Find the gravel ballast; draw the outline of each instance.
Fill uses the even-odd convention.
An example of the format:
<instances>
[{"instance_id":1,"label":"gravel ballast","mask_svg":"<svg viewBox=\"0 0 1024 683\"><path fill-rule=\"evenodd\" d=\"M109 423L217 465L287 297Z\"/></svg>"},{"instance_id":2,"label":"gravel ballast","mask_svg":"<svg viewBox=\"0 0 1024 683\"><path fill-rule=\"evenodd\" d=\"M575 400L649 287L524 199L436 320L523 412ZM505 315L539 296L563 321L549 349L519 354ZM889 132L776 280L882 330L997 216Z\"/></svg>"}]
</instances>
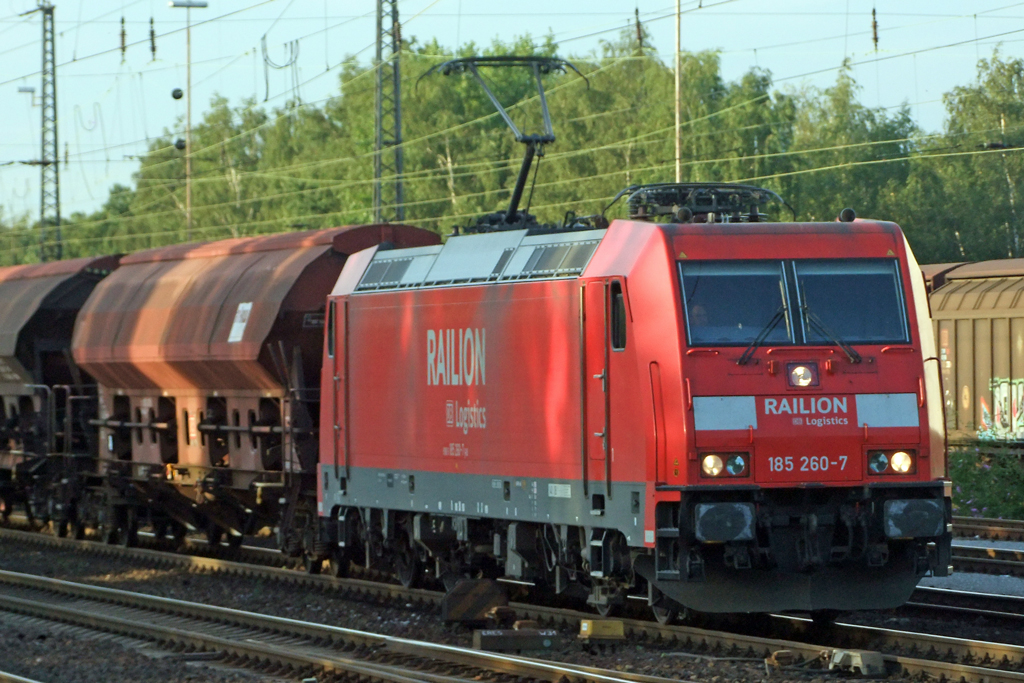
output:
<instances>
[{"instance_id":1,"label":"gravel ballast","mask_svg":"<svg viewBox=\"0 0 1024 683\"><path fill-rule=\"evenodd\" d=\"M348 599L337 593L256 578L190 572L182 568L147 568L121 558L41 546L0 538L0 569L15 571L166 597L427 641L469 647L472 642L472 630L460 625L444 624L436 611L408 604L386 605ZM271 679L240 673L236 679L223 672L205 671L197 678L194 672L199 663L183 664L152 659L122 646L112 658L109 645L47 634L45 626L27 634L0 626L0 669L45 681L95 680L172 683L180 681L250 681ZM762 683L788 681L820 682L837 679L837 675L815 669L774 671L767 676L763 659L719 658L684 652L679 644L628 642L606 650L589 650L577 641L575 630L561 629L564 646L552 659L586 665L705 683ZM943 621L935 624L915 620L898 625L907 630L927 630L932 633L955 627L972 631L949 635L987 639L1019 642L1024 636L982 626L952 627ZM78 666L86 668L81 678L53 675L58 661L66 661L72 651ZM892 627L893 615L884 613L857 614L856 622ZM177 678L159 673L149 678L130 673L133 665L150 672L167 665L180 672ZM91 670L105 672L105 678L89 678ZM11 639L34 644L30 647L19 647Z\"/></svg>"}]
</instances>

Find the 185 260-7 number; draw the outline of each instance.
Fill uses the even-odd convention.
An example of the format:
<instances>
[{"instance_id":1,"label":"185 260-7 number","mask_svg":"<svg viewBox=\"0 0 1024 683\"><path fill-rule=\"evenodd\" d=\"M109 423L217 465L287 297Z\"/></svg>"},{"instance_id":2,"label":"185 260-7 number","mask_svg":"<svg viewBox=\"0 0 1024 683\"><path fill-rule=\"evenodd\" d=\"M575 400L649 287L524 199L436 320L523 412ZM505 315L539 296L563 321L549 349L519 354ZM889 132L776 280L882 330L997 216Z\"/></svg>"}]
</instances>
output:
<instances>
[{"instance_id":1,"label":"185 260-7 number","mask_svg":"<svg viewBox=\"0 0 1024 683\"><path fill-rule=\"evenodd\" d=\"M848 457L844 455L837 456L837 459L832 460L827 456L800 456L796 458L792 456L778 456L769 458L769 471L774 472L793 472L799 465L799 471L804 472L810 471L823 472L833 469L844 470L847 463Z\"/></svg>"}]
</instances>

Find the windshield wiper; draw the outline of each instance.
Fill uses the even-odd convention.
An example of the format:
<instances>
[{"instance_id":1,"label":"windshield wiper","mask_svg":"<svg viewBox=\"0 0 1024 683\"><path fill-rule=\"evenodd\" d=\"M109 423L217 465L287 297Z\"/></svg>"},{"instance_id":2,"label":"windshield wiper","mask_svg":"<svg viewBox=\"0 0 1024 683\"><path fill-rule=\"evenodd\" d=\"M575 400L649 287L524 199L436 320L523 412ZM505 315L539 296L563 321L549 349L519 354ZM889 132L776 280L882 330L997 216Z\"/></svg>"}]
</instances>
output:
<instances>
[{"instance_id":1,"label":"windshield wiper","mask_svg":"<svg viewBox=\"0 0 1024 683\"><path fill-rule=\"evenodd\" d=\"M772 332L782 319L786 319L786 329L789 330L789 306L786 302L786 288L779 279L779 293L781 297L782 304L758 335L754 339L740 357L735 365L746 365L754 354L754 352Z\"/></svg>"},{"instance_id":2,"label":"windshield wiper","mask_svg":"<svg viewBox=\"0 0 1024 683\"><path fill-rule=\"evenodd\" d=\"M806 324L815 328L823 336L842 349L850 362L854 364L859 363L863 360L860 354L847 343L842 340L825 325L816 314L811 311L808 306L805 291L801 289L802 300L801 305L802 316Z\"/></svg>"},{"instance_id":3,"label":"windshield wiper","mask_svg":"<svg viewBox=\"0 0 1024 683\"><path fill-rule=\"evenodd\" d=\"M778 324L787 314L787 305L783 303L759 334L746 349L736 363L742 365L747 364L755 351L757 347L759 347Z\"/></svg>"}]
</instances>

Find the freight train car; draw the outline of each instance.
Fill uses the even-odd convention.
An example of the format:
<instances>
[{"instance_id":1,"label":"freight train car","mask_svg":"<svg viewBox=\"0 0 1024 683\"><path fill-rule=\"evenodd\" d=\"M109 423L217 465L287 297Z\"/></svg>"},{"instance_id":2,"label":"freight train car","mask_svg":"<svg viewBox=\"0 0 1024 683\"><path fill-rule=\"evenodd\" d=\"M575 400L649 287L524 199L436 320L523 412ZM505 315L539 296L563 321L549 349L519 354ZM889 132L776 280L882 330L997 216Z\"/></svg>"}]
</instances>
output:
<instances>
[{"instance_id":1,"label":"freight train car","mask_svg":"<svg viewBox=\"0 0 1024 683\"><path fill-rule=\"evenodd\" d=\"M768 223L758 209L771 193L746 186L671 185L630 188L630 219L607 222L602 215L553 229L523 223L450 238L443 246L361 252L349 260L328 301L321 409L320 431L319 506L325 548L336 566L352 561L392 569L408 585L428 570L441 578L483 574L582 594L603 613L637 593L664 619L683 607L708 612L889 608L905 602L922 574L950 572L950 501L945 469L942 404L924 281L899 227L887 222Z\"/></svg>"},{"instance_id":2,"label":"freight train car","mask_svg":"<svg viewBox=\"0 0 1024 683\"><path fill-rule=\"evenodd\" d=\"M0 443L0 495L3 517L9 515L14 504L23 503L30 518L61 517L61 509L71 494L67 490L56 491L67 473L90 467L90 460L70 457L73 452L90 453L93 445L88 420L93 417L91 403L95 397L92 378L75 365L68 351L76 316L98 282L118 266L118 257L108 256L0 268Z\"/></svg>"},{"instance_id":3,"label":"freight train car","mask_svg":"<svg viewBox=\"0 0 1024 683\"><path fill-rule=\"evenodd\" d=\"M266 525L283 531L280 544L294 555L301 546L300 531L316 523L313 502L320 392L318 384L326 297L348 256L373 245L410 247L438 243L435 233L402 225L370 225L157 248L125 256L119 269L100 283L80 311L71 348L77 365L97 379L98 415L91 421L97 432L98 468L94 482L76 502L69 520L80 536L86 526L96 527L107 540L133 544L142 513L153 515L161 534L170 526L179 536L189 530L203 530L214 543L226 532L233 543Z\"/></svg>"},{"instance_id":4,"label":"freight train car","mask_svg":"<svg viewBox=\"0 0 1024 683\"><path fill-rule=\"evenodd\" d=\"M942 284L934 289L930 299L941 368L947 426L951 439L959 441L985 441L1016 444L1024 443L1024 303L1020 300L1024 287L1024 259L1007 259L964 264L945 270Z\"/></svg>"},{"instance_id":5,"label":"freight train car","mask_svg":"<svg viewBox=\"0 0 1024 683\"><path fill-rule=\"evenodd\" d=\"M921 265L921 270L925 281L927 292L931 293L940 287L945 284L948 274L966 263L967 262L956 262L952 263L928 264Z\"/></svg>"}]
</instances>

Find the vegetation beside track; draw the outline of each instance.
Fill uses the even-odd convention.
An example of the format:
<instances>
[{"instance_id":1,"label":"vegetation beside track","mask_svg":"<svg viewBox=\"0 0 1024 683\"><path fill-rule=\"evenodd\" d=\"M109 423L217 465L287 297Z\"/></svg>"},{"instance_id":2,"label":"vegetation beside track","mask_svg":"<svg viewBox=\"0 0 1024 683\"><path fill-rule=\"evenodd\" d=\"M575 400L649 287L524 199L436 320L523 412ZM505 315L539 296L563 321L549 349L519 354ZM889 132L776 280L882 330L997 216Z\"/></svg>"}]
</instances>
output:
<instances>
[{"instance_id":1,"label":"vegetation beside track","mask_svg":"<svg viewBox=\"0 0 1024 683\"><path fill-rule=\"evenodd\" d=\"M960 516L1005 519L1024 519L1024 460L1019 449L1012 449L1006 446L977 443L952 446L949 453L949 473L953 483L953 502L954 514Z\"/></svg>"},{"instance_id":2,"label":"vegetation beside track","mask_svg":"<svg viewBox=\"0 0 1024 683\"><path fill-rule=\"evenodd\" d=\"M1016 257L1024 252L1015 198L1024 194L1024 110L1018 92L1024 77L1024 61L998 53L978 61L976 79L943 95L948 117L942 132L927 133L915 122L911 103L892 108L868 107L850 68L841 69L831 88L800 86L754 66L733 82L723 76L720 52L682 52L682 110L683 178L693 181L744 181L780 191L803 221L832 221L843 207L854 207L859 215L900 222L921 263ZM549 150L526 205L543 221L560 220L568 209L583 214L599 211L618 190L633 183L670 180L674 166L673 68L646 36L628 27L619 39L604 43L600 54L574 55L549 37L453 48L408 38L402 49L405 210L407 221L445 233L505 204L520 162L520 150L482 91L469 78L418 77L451 55L559 54L573 60L589 80L589 85L572 73L547 77L547 96L559 142ZM337 95L324 102L293 102L274 110L252 99L236 103L217 96L197 116L193 131L193 238L203 240L359 223L372 220L374 66L351 58L338 71ZM63 247L66 257L126 252L185 241L184 158L169 130L142 154L131 186L114 184L101 208L89 214L72 211L62 219ZM527 131L539 126L532 76L524 71L487 74L492 89ZM0 210L1 264L36 261L39 237L28 216Z\"/></svg>"}]
</instances>

